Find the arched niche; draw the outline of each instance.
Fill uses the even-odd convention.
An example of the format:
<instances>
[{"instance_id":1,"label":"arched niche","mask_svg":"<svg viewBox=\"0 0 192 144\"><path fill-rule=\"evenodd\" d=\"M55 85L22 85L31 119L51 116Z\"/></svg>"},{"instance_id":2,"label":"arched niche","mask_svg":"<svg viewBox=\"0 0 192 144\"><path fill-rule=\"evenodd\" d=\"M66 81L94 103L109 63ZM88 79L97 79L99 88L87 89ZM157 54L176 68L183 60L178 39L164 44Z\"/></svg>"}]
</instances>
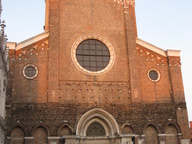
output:
<instances>
[{"instance_id":1,"label":"arched niche","mask_svg":"<svg viewBox=\"0 0 192 144\"><path fill-rule=\"evenodd\" d=\"M12 142L10 143L15 144L24 144L24 138L25 134L24 136L24 130L20 127L15 127L11 132L11 140Z\"/></svg>"},{"instance_id":2,"label":"arched niche","mask_svg":"<svg viewBox=\"0 0 192 144\"><path fill-rule=\"evenodd\" d=\"M126 125L124 126L123 126L122 130L122 134L133 134L134 132L133 128L131 126L127 125Z\"/></svg>"},{"instance_id":3,"label":"arched niche","mask_svg":"<svg viewBox=\"0 0 192 144\"><path fill-rule=\"evenodd\" d=\"M104 130L105 136L112 136L116 134L119 134L119 129L118 125L116 121L113 117L112 115L105 111L99 108L95 108L85 113L80 119L77 126L76 130L76 134L79 136L87 136L87 129L88 131L91 129L88 129L96 124L99 125L103 132L103 128ZM102 136L104 136L103 134Z\"/></svg>"},{"instance_id":4,"label":"arched niche","mask_svg":"<svg viewBox=\"0 0 192 144\"><path fill-rule=\"evenodd\" d=\"M63 136L72 135L72 131L71 130L69 127L70 126L65 125L64 126L60 128L59 132L59 136Z\"/></svg>"},{"instance_id":5,"label":"arched niche","mask_svg":"<svg viewBox=\"0 0 192 144\"><path fill-rule=\"evenodd\" d=\"M48 142L48 133L46 129L42 126L40 126L36 128L35 129L33 133L34 139L34 143L37 144L47 144Z\"/></svg>"},{"instance_id":6,"label":"arched niche","mask_svg":"<svg viewBox=\"0 0 192 144\"><path fill-rule=\"evenodd\" d=\"M166 143L170 143L171 144L171 143L178 144L178 135L177 137L178 132L176 127L174 126L176 125L170 124L166 126L165 129L166 139Z\"/></svg>"},{"instance_id":7,"label":"arched niche","mask_svg":"<svg viewBox=\"0 0 192 144\"><path fill-rule=\"evenodd\" d=\"M158 144L159 143L158 140L159 142L158 137L158 131L156 127L153 125L151 124L147 126L147 128L146 126L144 130L145 140L145 144Z\"/></svg>"}]
</instances>

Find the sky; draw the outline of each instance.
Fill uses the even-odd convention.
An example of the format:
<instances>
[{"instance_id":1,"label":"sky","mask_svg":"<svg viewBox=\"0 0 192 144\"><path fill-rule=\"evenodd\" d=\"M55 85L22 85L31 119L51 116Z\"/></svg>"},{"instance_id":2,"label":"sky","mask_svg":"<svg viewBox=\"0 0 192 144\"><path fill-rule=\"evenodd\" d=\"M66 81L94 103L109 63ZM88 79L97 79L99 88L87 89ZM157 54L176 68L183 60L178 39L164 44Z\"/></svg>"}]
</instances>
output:
<instances>
[{"instance_id":1,"label":"sky","mask_svg":"<svg viewBox=\"0 0 192 144\"><path fill-rule=\"evenodd\" d=\"M164 50L171 49L177 50L181 50L181 54L182 72L186 99L188 111L188 116L190 121L192 121L192 57L192 0L136 0L136 13L138 36L139 38L152 44ZM8 41L13 42L19 42L43 32L44 21L45 13L45 0L2 0L2 9L3 7L2 16L2 20L5 20L6 26L5 32L8 37Z\"/></svg>"}]
</instances>

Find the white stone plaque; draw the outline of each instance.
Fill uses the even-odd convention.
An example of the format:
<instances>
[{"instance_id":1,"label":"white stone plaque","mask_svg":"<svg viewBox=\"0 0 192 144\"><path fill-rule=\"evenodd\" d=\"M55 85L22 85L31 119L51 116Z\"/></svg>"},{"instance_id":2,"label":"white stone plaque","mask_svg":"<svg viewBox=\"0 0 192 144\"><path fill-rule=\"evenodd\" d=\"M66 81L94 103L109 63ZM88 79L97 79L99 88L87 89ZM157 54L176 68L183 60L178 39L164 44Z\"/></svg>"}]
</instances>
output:
<instances>
[{"instance_id":1,"label":"white stone plaque","mask_svg":"<svg viewBox=\"0 0 192 144\"><path fill-rule=\"evenodd\" d=\"M189 144L189 139L182 139L181 142L183 144Z\"/></svg>"},{"instance_id":2,"label":"white stone plaque","mask_svg":"<svg viewBox=\"0 0 192 144\"><path fill-rule=\"evenodd\" d=\"M122 138L122 143L120 144L133 144L132 140L129 138Z\"/></svg>"},{"instance_id":3,"label":"white stone plaque","mask_svg":"<svg viewBox=\"0 0 192 144\"><path fill-rule=\"evenodd\" d=\"M142 140L138 140L138 144L142 144Z\"/></svg>"}]
</instances>

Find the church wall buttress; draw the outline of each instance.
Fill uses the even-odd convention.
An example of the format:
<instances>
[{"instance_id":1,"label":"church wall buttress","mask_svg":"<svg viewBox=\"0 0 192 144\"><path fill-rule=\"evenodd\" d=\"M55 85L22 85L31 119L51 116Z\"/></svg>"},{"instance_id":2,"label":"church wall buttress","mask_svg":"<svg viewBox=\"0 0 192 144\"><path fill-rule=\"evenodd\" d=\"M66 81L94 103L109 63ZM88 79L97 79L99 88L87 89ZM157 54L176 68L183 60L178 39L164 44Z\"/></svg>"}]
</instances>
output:
<instances>
[{"instance_id":1,"label":"church wall buttress","mask_svg":"<svg viewBox=\"0 0 192 144\"><path fill-rule=\"evenodd\" d=\"M48 71L48 102L58 102L58 58L59 40L59 0L50 0L49 4L49 13L50 11L49 20L49 57L48 64L49 62Z\"/></svg>"},{"instance_id":2,"label":"church wall buttress","mask_svg":"<svg viewBox=\"0 0 192 144\"><path fill-rule=\"evenodd\" d=\"M135 20L135 11L133 6L126 6L130 8L126 11L126 8L125 11L125 27L127 47L128 51L129 61L129 68L130 76L129 74L130 79L130 83L132 99L132 102L141 102L140 82L140 80L138 68L138 60L137 56L136 43L135 39L137 35L136 31Z\"/></svg>"},{"instance_id":3,"label":"church wall buttress","mask_svg":"<svg viewBox=\"0 0 192 144\"><path fill-rule=\"evenodd\" d=\"M177 57L170 56L168 57L169 67L169 73L170 79L172 86L172 94L174 98L174 101L176 105L176 111L178 124L180 125L181 131L182 133L181 138L184 139L188 139L190 135L189 133L188 118L186 105L185 101L184 90L182 78L181 69L180 57L179 56ZM168 56L169 55L169 51L167 51Z\"/></svg>"}]
</instances>

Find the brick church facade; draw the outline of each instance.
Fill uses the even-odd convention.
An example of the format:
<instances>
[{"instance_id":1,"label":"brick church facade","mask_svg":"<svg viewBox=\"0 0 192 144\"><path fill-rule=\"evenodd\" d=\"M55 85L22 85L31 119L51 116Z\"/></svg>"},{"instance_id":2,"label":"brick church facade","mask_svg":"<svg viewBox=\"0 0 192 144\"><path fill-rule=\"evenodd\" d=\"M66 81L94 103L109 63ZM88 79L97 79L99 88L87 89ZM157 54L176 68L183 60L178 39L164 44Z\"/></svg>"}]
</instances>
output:
<instances>
[{"instance_id":1,"label":"brick church facade","mask_svg":"<svg viewBox=\"0 0 192 144\"><path fill-rule=\"evenodd\" d=\"M46 0L45 31L38 35L19 43L8 42L10 50L9 55L10 66L9 79L6 107L7 143L16 144L64 144L134 144L189 144L190 140L187 112L184 93L181 71L180 56L180 51L174 50L169 50L165 51L138 38L137 33L135 13L135 0L130 0L122 3L112 0Z\"/></svg>"}]
</instances>

